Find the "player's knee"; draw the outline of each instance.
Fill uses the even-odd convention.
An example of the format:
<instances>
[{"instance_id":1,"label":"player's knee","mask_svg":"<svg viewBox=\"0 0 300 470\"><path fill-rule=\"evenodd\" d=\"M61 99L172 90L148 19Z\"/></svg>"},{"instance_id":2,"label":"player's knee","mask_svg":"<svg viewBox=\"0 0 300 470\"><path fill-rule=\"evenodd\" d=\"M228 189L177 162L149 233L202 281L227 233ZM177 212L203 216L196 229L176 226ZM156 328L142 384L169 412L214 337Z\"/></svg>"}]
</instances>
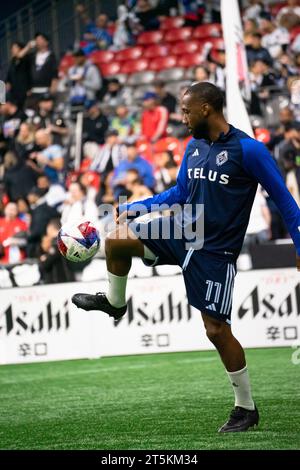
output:
<instances>
[{"instance_id":1,"label":"player's knee","mask_svg":"<svg viewBox=\"0 0 300 470\"><path fill-rule=\"evenodd\" d=\"M213 344L221 342L220 341L224 335L224 324L221 322L216 322L218 321L214 322L210 322L205 324L206 332L206 334L208 338Z\"/></svg>"},{"instance_id":2,"label":"player's knee","mask_svg":"<svg viewBox=\"0 0 300 470\"><path fill-rule=\"evenodd\" d=\"M105 250L106 256L110 256L113 252L117 242L119 238L118 236L117 229L109 234L107 236L105 240Z\"/></svg>"}]
</instances>

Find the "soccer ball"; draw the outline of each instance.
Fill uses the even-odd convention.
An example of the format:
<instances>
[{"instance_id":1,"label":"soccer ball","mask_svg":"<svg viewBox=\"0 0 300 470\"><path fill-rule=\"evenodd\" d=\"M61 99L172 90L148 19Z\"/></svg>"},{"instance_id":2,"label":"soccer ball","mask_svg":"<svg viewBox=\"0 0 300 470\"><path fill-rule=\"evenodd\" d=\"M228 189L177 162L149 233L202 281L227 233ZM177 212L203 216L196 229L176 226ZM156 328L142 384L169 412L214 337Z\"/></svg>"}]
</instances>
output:
<instances>
[{"instance_id":1,"label":"soccer ball","mask_svg":"<svg viewBox=\"0 0 300 470\"><path fill-rule=\"evenodd\" d=\"M82 262L87 260L94 256L98 250L100 245L100 236L96 227L90 221L86 221L79 223L68 223L62 226L57 237L57 245L60 252L67 260L74 262Z\"/></svg>"}]
</instances>

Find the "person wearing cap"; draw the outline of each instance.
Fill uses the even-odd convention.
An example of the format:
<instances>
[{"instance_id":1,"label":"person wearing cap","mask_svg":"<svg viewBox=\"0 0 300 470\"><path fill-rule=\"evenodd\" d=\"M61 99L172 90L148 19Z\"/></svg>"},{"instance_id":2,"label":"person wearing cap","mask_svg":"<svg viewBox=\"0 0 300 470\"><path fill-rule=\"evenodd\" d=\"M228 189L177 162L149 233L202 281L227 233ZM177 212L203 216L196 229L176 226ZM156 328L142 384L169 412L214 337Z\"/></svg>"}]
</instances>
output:
<instances>
[{"instance_id":1,"label":"person wearing cap","mask_svg":"<svg viewBox=\"0 0 300 470\"><path fill-rule=\"evenodd\" d=\"M53 142L56 144L61 145L63 141L63 137L68 136L69 130L63 118L62 114L58 112L55 108L55 97L49 93L45 93L41 98L38 104L38 112L34 114L31 120L40 128L44 128L53 134Z\"/></svg>"},{"instance_id":2,"label":"person wearing cap","mask_svg":"<svg viewBox=\"0 0 300 470\"><path fill-rule=\"evenodd\" d=\"M73 55L75 63L68 71L68 76L70 88L70 103L74 106L82 106L90 101L95 101L97 93L102 88L102 78L98 69L86 56L82 49L79 49L74 51Z\"/></svg>"},{"instance_id":3,"label":"person wearing cap","mask_svg":"<svg viewBox=\"0 0 300 470\"><path fill-rule=\"evenodd\" d=\"M86 112L83 121L83 128L82 139L83 143L90 142L95 144L100 145L104 144L105 140L105 134L108 128L109 124L107 117L103 114L100 105L95 101L90 101L85 105Z\"/></svg>"},{"instance_id":4,"label":"person wearing cap","mask_svg":"<svg viewBox=\"0 0 300 470\"><path fill-rule=\"evenodd\" d=\"M107 107L111 108L112 107L116 107L122 104L129 104L130 99L131 99L129 95L123 87L119 80L116 78L111 78L108 82L107 89L103 97L103 104Z\"/></svg>"},{"instance_id":5,"label":"person wearing cap","mask_svg":"<svg viewBox=\"0 0 300 470\"><path fill-rule=\"evenodd\" d=\"M141 130L142 138L153 144L161 138L166 137L167 133L168 114L168 110L163 106L158 105L158 96L153 92L147 92L143 97L143 107L144 109L141 116Z\"/></svg>"}]
</instances>

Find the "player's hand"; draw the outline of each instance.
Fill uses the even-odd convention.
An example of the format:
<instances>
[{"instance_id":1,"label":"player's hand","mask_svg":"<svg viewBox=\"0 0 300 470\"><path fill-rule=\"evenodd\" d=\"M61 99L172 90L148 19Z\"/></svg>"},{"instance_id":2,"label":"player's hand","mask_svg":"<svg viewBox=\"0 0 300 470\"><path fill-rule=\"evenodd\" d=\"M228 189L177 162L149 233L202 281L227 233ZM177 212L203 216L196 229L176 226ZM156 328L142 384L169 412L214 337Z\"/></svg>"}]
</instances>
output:
<instances>
[{"instance_id":1,"label":"player's hand","mask_svg":"<svg viewBox=\"0 0 300 470\"><path fill-rule=\"evenodd\" d=\"M297 271L299 271L300 273L300 256L298 255L296 255L296 263Z\"/></svg>"},{"instance_id":2,"label":"player's hand","mask_svg":"<svg viewBox=\"0 0 300 470\"><path fill-rule=\"evenodd\" d=\"M116 216L115 218L116 224L123 224L127 222L129 220L131 220L136 217L136 212L134 211L124 211L120 214L116 209Z\"/></svg>"}]
</instances>

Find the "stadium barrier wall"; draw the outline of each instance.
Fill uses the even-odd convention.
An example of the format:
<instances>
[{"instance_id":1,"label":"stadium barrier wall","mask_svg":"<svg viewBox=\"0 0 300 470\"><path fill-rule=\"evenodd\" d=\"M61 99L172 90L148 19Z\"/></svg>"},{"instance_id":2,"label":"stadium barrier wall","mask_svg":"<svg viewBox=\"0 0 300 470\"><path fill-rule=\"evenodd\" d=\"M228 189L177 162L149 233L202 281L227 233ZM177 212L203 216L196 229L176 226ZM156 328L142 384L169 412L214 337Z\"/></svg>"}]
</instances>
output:
<instances>
[{"instance_id":1,"label":"stadium barrier wall","mask_svg":"<svg viewBox=\"0 0 300 470\"><path fill-rule=\"evenodd\" d=\"M105 356L214 349L205 336L200 313L188 305L182 275L170 275L130 279L128 285L128 313L118 324L114 324L113 320L101 312L87 312L77 309L70 301L72 294L80 291L93 293L106 288L106 281L72 283L22 288L4 289L0 291L1 304L0 319L0 363L4 364L85 358L94 358ZM277 270L262 270L238 273L235 286L232 319L234 332L244 347L296 346L300 341L300 294L299 275L295 269L281 269Z\"/></svg>"}]
</instances>

